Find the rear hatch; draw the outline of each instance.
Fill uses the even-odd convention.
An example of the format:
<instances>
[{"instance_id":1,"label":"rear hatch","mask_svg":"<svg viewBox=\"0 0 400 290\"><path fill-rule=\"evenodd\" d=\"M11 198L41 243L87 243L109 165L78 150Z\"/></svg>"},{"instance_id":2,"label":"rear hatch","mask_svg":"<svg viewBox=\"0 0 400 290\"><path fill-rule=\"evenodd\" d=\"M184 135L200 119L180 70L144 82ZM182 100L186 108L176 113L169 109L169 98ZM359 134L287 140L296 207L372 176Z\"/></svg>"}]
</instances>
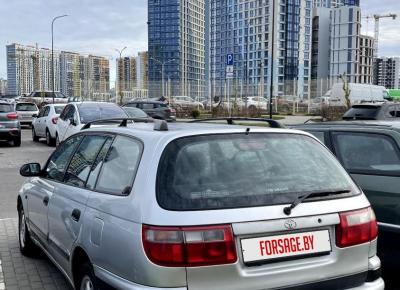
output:
<instances>
[{"instance_id":1,"label":"rear hatch","mask_svg":"<svg viewBox=\"0 0 400 290\"><path fill-rule=\"evenodd\" d=\"M38 112L38 107L33 103L17 103L16 105L16 109L18 116L18 117L21 122L28 121L32 121L33 117L33 114L37 114Z\"/></svg>"},{"instance_id":2,"label":"rear hatch","mask_svg":"<svg viewBox=\"0 0 400 290\"><path fill-rule=\"evenodd\" d=\"M158 173L157 190L157 201L165 211L156 219L152 216L149 223L161 225L170 224L174 227L152 226L144 229L146 255L158 265L186 267L188 289L247 289L295 288L300 289L331 289L339 284L348 287L355 287L365 283L371 240L377 237L370 230L375 220L368 202L348 175L328 150L311 137L304 135L271 133L267 134L235 134L188 137L176 140L168 145L162 156ZM169 245L157 248L160 238ZM291 213L284 210L291 204ZM351 233L348 227L355 227Z\"/></svg>"},{"instance_id":3,"label":"rear hatch","mask_svg":"<svg viewBox=\"0 0 400 290\"><path fill-rule=\"evenodd\" d=\"M0 103L0 130L6 128L16 128L17 120L18 117L14 110L14 106L11 104L4 103Z\"/></svg>"}]
</instances>

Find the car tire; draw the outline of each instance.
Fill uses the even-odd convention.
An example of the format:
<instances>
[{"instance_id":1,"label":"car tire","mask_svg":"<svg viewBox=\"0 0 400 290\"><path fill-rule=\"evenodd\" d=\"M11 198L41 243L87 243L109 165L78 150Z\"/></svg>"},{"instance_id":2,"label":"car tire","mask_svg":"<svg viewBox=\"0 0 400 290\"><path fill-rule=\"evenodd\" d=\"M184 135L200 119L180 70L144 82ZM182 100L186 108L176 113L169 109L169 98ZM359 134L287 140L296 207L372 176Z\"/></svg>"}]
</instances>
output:
<instances>
[{"instance_id":1,"label":"car tire","mask_svg":"<svg viewBox=\"0 0 400 290\"><path fill-rule=\"evenodd\" d=\"M77 277L76 278L75 284L75 289L80 290L92 289L95 290L101 289L100 281L98 279L95 275L93 269L92 265L88 262L86 262L80 267L78 272L79 276Z\"/></svg>"},{"instance_id":2,"label":"car tire","mask_svg":"<svg viewBox=\"0 0 400 290\"><path fill-rule=\"evenodd\" d=\"M22 205L18 212L19 214L19 225L18 229L19 243L20 252L25 256L31 257L37 254L38 250L37 246L34 243L31 238L28 228L26 224L26 219L24 211L22 207Z\"/></svg>"},{"instance_id":3,"label":"car tire","mask_svg":"<svg viewBox=\"0 0 400 290\"><path fill-rule=\"evenodd\" d=\"M32 125L32 139L34 142L38 142L39 140L39 138L36 134L35 129Z\"/></svg>"},{"instance_id":4,"label":"car tire","mask_svg":"<svg viewBox=\"0 0 400 290\"><path fill-rule=\"evenodd\" d=\"M56 134L56 141L55 145L57 148L60 144L60 142L58 134Z\"/></svg>"},{"instance_id":5,"label":"car tire","mask_svg":"<svg viewBox=\"0 0 400 290\"><path fill-rule=\"evenodd\" d=\"M17 137L13 139L13 146L16 147L20 147L21 145L21 137Z\"/></svg>"},{"instance_id":6,"label":"car tire","mask_svg":"<svg viewBox=\"0 0 400 290\"><path fill-rule=\"evenodd\" d=\"M53 147L55 144L56 143L54 138L52 138L50 133L48 129L46 127L46 144L51 147Z\"/></svg>"}]
</instances>

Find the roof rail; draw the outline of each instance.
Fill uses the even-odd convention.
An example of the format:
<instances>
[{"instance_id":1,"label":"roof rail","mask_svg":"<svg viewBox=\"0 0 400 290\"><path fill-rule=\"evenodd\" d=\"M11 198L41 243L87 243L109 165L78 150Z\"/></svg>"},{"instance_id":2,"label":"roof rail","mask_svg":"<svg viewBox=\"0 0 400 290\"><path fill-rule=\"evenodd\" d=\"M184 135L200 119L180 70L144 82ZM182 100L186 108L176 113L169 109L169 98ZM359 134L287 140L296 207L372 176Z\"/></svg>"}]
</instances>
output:
<instances>
[{"instance_id":1,"label":"roof rail","mask_svg":"<svg viewBox=\"0 0 400 290\"><path fill-rule=\"evenodd\" d=\"M147 123L152 121L146 118L111 118L109 119L103 119L95 120L91 122L89 122L82 127L81 130L85 130L90 128L92 124L111 123L118 123L119 121L119 127L127 127L128 121L139 122L143 122Z\"/></svg>"},{"instance_id":2,"label":"roof rail","mask_svg":"<svg viewBox=\"0 0 400 290\"><path fill-rule=\"evenodd\" d=\"M250 121L265 122L269 124L271 128L284 128L286 127L277 121L272 119L261 118L257 118L237 117L226 117L224 118L210 118L194 120L193 120L188 123L198 123L212 121L225 121L230 125L235 125L234 121Z\"/></svg>"},{"instance_id":3,"label":"roof rail","mask_svg":"<svg viewBox=\"0 0 400 290\"><path fill-rule=\"evenodd\" d=\"M313 126L356 126L375 127L385 127L390 128L394 126L388 123L375 123L371 122L371 123L359 121L354 121L348 120L350 121L334 121L324 122L308 123L292 125L291 127L301 127L302 125Z\"/></svg>"}]
</instances>

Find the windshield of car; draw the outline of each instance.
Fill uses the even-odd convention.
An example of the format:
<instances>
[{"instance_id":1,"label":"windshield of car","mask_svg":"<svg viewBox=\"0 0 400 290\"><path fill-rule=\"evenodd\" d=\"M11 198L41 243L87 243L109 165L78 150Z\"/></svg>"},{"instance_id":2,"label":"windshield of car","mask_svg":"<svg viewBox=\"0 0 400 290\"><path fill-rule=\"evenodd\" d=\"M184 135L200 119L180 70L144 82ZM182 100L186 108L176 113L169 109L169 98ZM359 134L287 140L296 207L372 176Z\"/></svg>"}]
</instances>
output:
<instances>
[{"instance_id":1,"label":"windshield of car","mask_svg":"<svg viewBox=\"0 0 400 290\"><path fill-rule=\"evenodd\" d=\"M356 119L371 120L375 120L377 116L380 109L380 107L374 106L353 106L349 111L344 114L343 118L344 120L349 119Z\"/></svg>"},{"instance_id":2,"label":"windshield of car","mask_svg":"<svg viewBox=\"0 0 400 290\"><path fill-rule=\"evenodd\" d=\"M13 110L13 106L8 104L0 104L0 113L5 113L12 112Z\"/></svg>"},{"instance_id":3,"label":"windshield of car","mask_svg":"<svg viewBox=\"0 0 400 290\"><path fill-rule=\"evenodd\" d=\"M312 138L304 135L286 134L227 134L190 137L179 139L170 143L163 152L159 167L157 183L157 198L161 207L170 210L200 210L230 208L262 206L289 203L300 194L318 191L336 191L348 187L353 195L357 190L350 177L328 150Z\"/></svg>"},{"instance_id":4,"label":"windshield of car","mask_svg":"<svg viewBox=\"0 0 400 290\"><path fill-rule=\"evenodd\" d=\"M66 106L55 106L54 109L55 109L55 113L57 114L61 114L61 113L65 107Z\"/></svg>"},{"instance_id":5,"label":"windshield of car","mask_svg":"<svg viewBox=\"0 0 400 290\"><path fill-rule=\"evenodd\" d=\"M32 103L19 103L17 104L16 105L16 111L37 111L38 109L36 105Z\"/></svg>"},{"instance_id":6,"label":"windshield of car","mask_svg":"<svg viewBox=\"0 0 400 290\"><path fill-rule=\"evenodd\" d=\"M131 107L124 107L125 112L127 113L129 117L134 118L147 118L148 116L145 112L140 109Z\"/></svg>"},{"instance_id":7,"label":"windshield of car","mask_svg":"<svg viewBox=\"0 0 400 290\"><path fill-rule=\"evenodd\" d=\"M82 104L78 106L79 110L80 118L82 125L92 121L104 119L121 118L127 118L128 116L123 109L118 106L114 104L108 103L101 104Z\"/></svg>"}]
</instances>

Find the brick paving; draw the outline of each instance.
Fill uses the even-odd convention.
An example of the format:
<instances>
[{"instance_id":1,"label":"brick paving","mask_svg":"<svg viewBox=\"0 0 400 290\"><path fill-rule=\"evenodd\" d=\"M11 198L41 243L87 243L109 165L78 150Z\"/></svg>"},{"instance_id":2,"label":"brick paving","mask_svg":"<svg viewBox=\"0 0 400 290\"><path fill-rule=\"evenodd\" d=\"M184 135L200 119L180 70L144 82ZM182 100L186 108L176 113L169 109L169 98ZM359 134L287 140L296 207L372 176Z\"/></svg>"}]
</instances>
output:
<instances>
[{"instance_id":1,"label":"brick paving","mask_svg":"<svg viewBox=\"0 0 400 290\"><path fill-rule=\"evenodd\" d=\"M36 289L57 290L71 290L72 288L55 266L47 259L44 254L39 254L38 257L32 258L25 257L19 252L18 237L18 220L14 218L10 219L0 219L0 290L32 290Z\"/></svg>"}]
</instances>

